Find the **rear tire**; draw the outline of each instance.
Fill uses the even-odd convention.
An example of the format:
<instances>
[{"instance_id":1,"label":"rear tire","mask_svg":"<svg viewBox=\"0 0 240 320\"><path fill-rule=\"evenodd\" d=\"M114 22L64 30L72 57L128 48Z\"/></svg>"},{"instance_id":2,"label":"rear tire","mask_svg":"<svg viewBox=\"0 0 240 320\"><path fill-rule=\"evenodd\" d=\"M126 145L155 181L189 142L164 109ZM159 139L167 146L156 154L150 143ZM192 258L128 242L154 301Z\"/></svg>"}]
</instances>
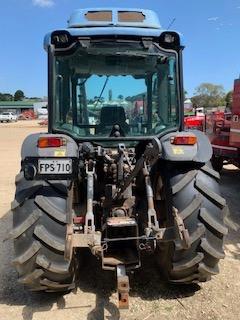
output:
<instances>
[{"instance_id":1,"label":"rear tire","mask_svg":"<svg viewBox=\"0 0 240 320\"><path fill-rule=\"evenodd\" d=\"M66 223L67 201L70 188L67 181L26 181L22 172L16 176L16 190L15 199L12 204L13 218L13 225L12 236L14 239L15 258L13 263L17 270L19 275L19 282L25 285L34 291L46 291L50 292L61 291L67 291L74 288L74 263L64 260L64 256L66 232Z\"/></svg>"},{"instance_id":2,"label":"rear tire","mask_svg":"<svg viewBox=\"0 0 240 320\"><path fill-rule=\"evenodd\" d=\"M218 265L219 260L224 258L223 243L223 239L228 231L223 221L224 213L227 208L225 200L220 196L219 187L219 174L212 169L210 165L206 165L199 170L172 169L169 181L170 186L170 190L167 191L170 196L170 204L177 209L184 222L185 226L189 232L191 246L188 250L183 248L180 241L175 241L174 244L167 243L159 243L157 250L157 259L161 267L161 271L167 280L174 283L185 284L209 281L212 275L216 275L219 272Z\"/></svg>"}]
</instances>

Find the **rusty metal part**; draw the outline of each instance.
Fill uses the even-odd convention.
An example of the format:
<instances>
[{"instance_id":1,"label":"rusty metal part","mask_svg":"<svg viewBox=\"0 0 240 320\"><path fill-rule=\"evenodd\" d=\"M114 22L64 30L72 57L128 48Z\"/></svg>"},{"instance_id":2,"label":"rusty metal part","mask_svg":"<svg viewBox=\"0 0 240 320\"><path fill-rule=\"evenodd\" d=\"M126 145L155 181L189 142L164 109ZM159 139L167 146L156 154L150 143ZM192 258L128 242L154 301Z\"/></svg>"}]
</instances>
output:
<instances>
[{"instance_id":1,"label":"rusty metal part","mask_svg":"<svg viewBox=\"0 0 240 320\"><path fill-rule=\"evenodd\" d=\"M85 222L85 216L74 216L73 219L73 223L77 225L80 224L78 225L83 225Z\"/></svg>"},{"instance_id":2,"label":"rusty metal part","mask_svg":"<svg viewBox=\"0 0 240 320\"><path fill-rule=\"evenodd\" d=\"M157 219L157 215L154 206L153 193L150 176L149 173L146 163L144 163L143 173L145 180L146 190L148 205L148 227L146 231L147 235L150 235L152 229L158 230L159 228L159 224Z\"/></svg>"},{"instance_id":3,"label":"rusty metal part","mask_svg":"<svg viewBox=\"0 0 240 320\"><path fill-rule=\"evenodd\" d=\"M170 242L176 240L176 229L174 225L173 227L161 228L159 228L155 234L155 237L157 241L166 242Z\"/></svg>"},{"instance_id":4,"label":"rusty metal part","mask_svg":"<svg viewBox=\"0 0 240 320\"><path fill-rule=\"evenodd\" d=\"M124 265L119 265L116 267L117 279L117 289L118 293L119 309L128 309L129 307L129 293L130 289L129 282L129 278L126 274L126 269Z\"/></svg>"},{"instance_id":5,"label":"rusty metal part","mask_svg":"<svg viewBox=\"0 0 240 320\"><path fill-rule=\"evenodd\" d=\"M114 200L118 198L126 189L131 183L133 180L143 168L144 166L145 161L152 165L158 160L161 154L162 150L161 141L157 138L153 138L153 140L147 145L143 155L139 158L135 165L134 169L132 171L122 184L115 194L114 196Z\"/></svg>"},{"instance_id":6,"label":"rusty metal part","mask_svg":"<svg viewBox=\"0 0 240 320\"><path fill-rule=\"evenodd\" d=\"M71 188L68 195L67 200L67 208L66 219L67 225L65 247L64 256L65 260L71 261L72 259L73 250L72 249L72 237L71 239L73 232L73 209L72 211L73 197L74 193L73 188Z\"/></svg>"},{"instance_id":7,"label":"rusty metal part","mask_svg":"<svg viewBox=\"0 0 240 320\"><path fill-rule=\"evenodd\" d=\"M127 254L126 251L122 254L122 257L107 256L102 257L102 268L103 270L107 270L114 271L117 265L123 265L121 264L127 265L127 268L131 270L139 268L141 266L140 263L139 259L134 255L129 254L129 251ZM126 257L124 255L125 253Z\"/></svg>"},{"instance_id":8,"label":"rusty metal part","mask_svg":"<svg viewBox=\"0 0 240 320\"><path fill-rule=\"evenodd\" d=\"M126 179L122 185L117 191L114 196L114 200L118 198L127 188L143 167L144 163L144 157L141 157L137 162L133 170L129 176Z\"/></svg>"},{"instance_id":9,"label":"rusty metal part","mask_svg":"<svg viewBox=\"0 0 240 320\"><path fill-rule=\"evenodd\" d=\"M179 214L178 215L178 211L174 206L173 208L173 213L175 224L178 234L179 238L183 248L185 249L189 249L191 245L190 240L189 232L188 231L185 227L183 220Z\"/></svg>"},{"instance_id":10,"label":"rusty metal part","mask_svg":"<svg viewBox=\"0 0 240 320\"><path fill-rule=\"evenodd\" d=\"M84 233L87 234L95 231L94 216L93 211L93 207L94 187L94 182L95 166L95 162L94 162L91 160L90 160L86 162L87 186L87 212L85 218Z\"/></svg>"},{"instance_id":11,"label":"rusty metal part","mask_svg":"<svg viewBox=\"0 0 240 320\"><path fill-rule=\"evenodd\" d=\"M124 177L124 173L123 169L124 163L124 155L125 145L123 144L119 144L118 147L119 156L117 162L117 182L123 181Z\"/></svg>"},{"instance_id":12,"label":"rusty metal part","mask_svg":"<svg viewBox=\"0 0 240 320\"><path fill-rule=\"evenodd\" d=\"M116 207L112 209L112 216L116 216L114 217L121 216L129 216L130 218L132 211L132 209L135 204L135 197L134 197L130 194L131 195L127 198L126 199L121 207Z\"/></svg>"},{"instance_id":13,"label":"rusty metal part","mask_svg":"<svg viewBox=\"0 0 240 320\"><path fill-rule=\"evenodd\" d=\"M125 217L109 217L107 220L107 226L117 227L122 226L120 227L128 226L132 226L132 225L136 226L136 220L133 218L128 217L124 216Z\"/></svg>"},{"instance_id":14,"label":"rusty metal part","mask_svg":"<svg viewBox=\"0 0 240 320\"><path fill-rule=\"evenodd\" d=\"M90 234L78 233L74 233L74 231L73 224L68 224L67 227L67 234L66 239L64 256L65 260L71 261L72 257L73 250L76 248L90 248L90 249L94 255L101 255L102 250L101 241L101 232L97 231Z\"/></svg>"},{"instance_id":15,"label":"rusty metal part","mask_svg":"<svg viewBox=\"0 0 240 320\"><path fill-rule=\"evenodd\" d=\"M102 244L106 249L102 251L102 268L105 270L114 270L117 264L124 264L129 269L135 269L140 267L139 242L138 225L135 219L126 216L112 217L107 218L104 229L105 239L103 239Z\"/></svg>"},{"instance_id":16,"label":"rusty metal part","mask_svg":"<svg viewBox=\"0 0 240 320\"><path fill-rule=\"evenodd\" d=\"M160 175L157 179L157 182L155 186L155 199L158 200L162 200L164 199L163 186L164 186L163 181L161 176Z\"/></svg>"},{"instance_id":17,"label":"rusty metal part","mask_svg":"<svg viewBox=\"0 0 240 320\"><path fill-rule=\"evenodd\" d=\"M97 232L90 234L76 233L72 235L72 246L75 247L89 247L91 248L95 246L101 246L101 232L97 231Z\"/></svg>"},{"instance_id":18,"label":"rusty metal part","mask_svg":"<svg viewBox=\"0 0 240 320\"><path fill-rule=\"evenodd\" d=\"M73 216L73 201L74 193L73 188L71 188L67 200L67 215L66 219L67 223L67 228L65 246L64 256L65 260L72 261L73 252L75 248L86 247L90 247L91 251L97 254L97 252L101 251L101 232L96 232L92 229L92 233L84 234L80 233L76 233L75 226L78 223L85 221L86 217L79 217ZM92 212L90 209L92 208L93 202L89 203L88 212ZM92 180L93 178L94 170L90 170ZM90 195L91 201L94 195ZM93 184L92 187L93 189ZM90 217L91 219L91 214Z\"/></svg>"},{"instance_id":19,"label":"rusty metal part","mask_svg":"<svg viewBox=\"0 0 240 320\"><path fill-rule=\"evenodd\" d=\"M127 211L122 207L116 207L118 208L114 208L112 211L112 216L117 217L123 217L127 215Z\"/></svg>"},{"instance_id":20,"label":"rusty metal part","mask_svg":"<svg viewBox=\"0 0 240 320\"><path fill-rule=\"evenodd\" d=\"M70 225L67 225L67 231L65 245L64 255L64 259L70 261L72 260L73 248L72 243L73 227L72 229Z\"/></svg>"},{"instance_id":21,"label":"rusty metal part","mask_svg":"<svg viewBox=\"0 0 240 320\"><path fill-rule=\"evenodd\" d=\"M129 209L133 209L132 208L135 204L135 196L131 196L127 198L124 202L123 207L126 208L124 209L128 211Z\"/></svg>"},{"instance_id":22,"label":"rusty metal part","mask_svg":"<svg viewBox=\"0 0 240 320\"><path fill-rule=\"evenodd\" d=\"M151 236L147 237L146 235L135 237L114 238L104 238L104 241L103 239L102 243L115 242L120 241L139 240L141 243L145 241L152 241L156 240L164 242L168 242L173 241L178 239L178 237L176 237L176 228L174 227L170 227L166 228L160 228L155 232L153 236Z\"/></svg>"}]
</instances>

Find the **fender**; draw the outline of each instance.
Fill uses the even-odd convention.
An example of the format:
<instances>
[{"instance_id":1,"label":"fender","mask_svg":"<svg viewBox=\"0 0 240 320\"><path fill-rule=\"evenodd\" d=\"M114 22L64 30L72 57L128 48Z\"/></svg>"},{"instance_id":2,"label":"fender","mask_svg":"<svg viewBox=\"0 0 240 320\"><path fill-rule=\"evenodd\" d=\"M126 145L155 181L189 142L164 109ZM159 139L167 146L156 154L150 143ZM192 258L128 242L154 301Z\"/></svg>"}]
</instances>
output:
<instances>
[{"instance_id":1,"label":"fender","mask_svg":"<svg viewBox=\"0 0 240 320\"><path fill-rule=\"evenodd\" d=\"M21 159L24 160L25 158L32 157L65 157L78 158L78 146L76 142L70 137L66 135L62 134L37 133L27 136L23 142L21 150ZM61 147L47 148L38 148L38 139L41 137L61 137L65 139L66 143L66 145Z\"/></svg>"},{"instance_id":2,"label":"fender","mask_svg":"<svg viewBox=\"0 0 240 320\"><path fill-rule=\"evenodd\" d=\"M160 139L162 146L162 154L161 158L165 160L177 162L193 162L200 163L204 164L210 160L212 156L212 147L210 142L206 135L202 132L198 130L193 130L189 131L172 133L166 135ZM172 138L178 136L188 136L194 134L197 138L197 144L193 145L174 145L170 142Z\"/></svg>"},{"instance_id":3,"label":"fender","mask_svg":"<svg viewBox=\"0 0 240 320\"><path fill-rule=\"evenodd\" d=\"M36 133L28 136L24 141L22 145L21 154L22 161L21 162L21 169L24 173L25 180L74 180L78 175L78 146L74 140L70 137L66 135L60 134ZM59 173L57 174L49 172L48 174L44 173L44 174L38 172L38 167L40 159L47 161L48 157L50 160L55 159L59 159L60 162L63 159L68 159L64 161L69 161L71 158L72 168L69 173ZM55 138L63 138L64 142L62 146L58 147L54 147L38 148L38 141L40 137Z\"/></svg>"}]
</instances>

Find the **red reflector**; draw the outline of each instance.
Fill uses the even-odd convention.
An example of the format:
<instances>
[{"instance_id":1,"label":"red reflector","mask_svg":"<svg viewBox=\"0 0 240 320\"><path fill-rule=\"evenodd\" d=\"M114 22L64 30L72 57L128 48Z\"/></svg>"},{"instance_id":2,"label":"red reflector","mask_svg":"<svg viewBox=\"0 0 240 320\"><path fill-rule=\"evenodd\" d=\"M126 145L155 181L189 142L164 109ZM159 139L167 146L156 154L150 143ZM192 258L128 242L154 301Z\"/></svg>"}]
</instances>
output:
<instances>
[{"instance_id":1,"label":"red reflector","mask_svg":"<svg viewBox=\"0 0 240 320\"><path fill-rule=\"evenodd\" d=\"M171 142L172 144L179 145L193 145L197 143L197 137L195 136L174 136L176 137L172 137Z\"/></svg>"},{"instance_id":2,"label":"red reflector","mask_svg":"<svg viewBox=\"0 0 240 320\"><path fill-rule=\"evenodd\" d=\"M38 148L47 148L56 147L60 147L66 144L66 143L65 139L56 137L40 137L38 140Z\"/></svg>"},{"instance_id":3,"label":"red reflector","mask_svg":"<svg viewBox=\"0 0 240 320\"><path fill-rule=\"evenodd\" d=\"M85 224L85 217L83 216L75 216L73 219L74 224Z\"/></svg>"}]
</instances>

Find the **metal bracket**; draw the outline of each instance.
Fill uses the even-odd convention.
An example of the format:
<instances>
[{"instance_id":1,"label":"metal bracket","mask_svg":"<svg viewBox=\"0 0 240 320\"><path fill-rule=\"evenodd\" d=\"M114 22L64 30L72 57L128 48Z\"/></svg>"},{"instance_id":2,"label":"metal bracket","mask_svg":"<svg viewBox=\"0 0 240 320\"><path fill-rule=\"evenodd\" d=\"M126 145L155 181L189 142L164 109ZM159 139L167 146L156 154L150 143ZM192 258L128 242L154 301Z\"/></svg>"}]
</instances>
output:
<instances>
[{"instance_id":1,"label":"metal bracket","mask_svg":"<svg viewBox=\"0 0 240 320\"><path fill-rule=\"evenodd\" d=\"M101 256L102 252L101 239L101 232L98 231L90 234L78 233L74 233L73 229L73 225L68 224L67 229L67 234L65 248L64 256L65 260L71 261L72 257L72 253L74 248L90 248L93 254Z\"/></svg>"},{"instance_id":2,"label":"metal bracket","mask_svg":"<svg viewBox=\"0 0 240 320\"><path fill-rule=\"evenodd\" d=\"M124 265L119 265L116 267L117 279L117 289L118 293L119 309L128 309L129 307L129 292L130 288L129 283L129 278L126 274L126 269Z\"/></svg>"},{"instance_id":3,"label":"metal bracket","mask_svg":"<svg viewBox=\"0 0 240 320\"><path fill-rule=\"evenodd\" d=\"M148 48L146 49L150 48L150 47L152 44L153 43L152 38L148 38L144 37L143 36L142 41L144 48Z\"/></svg>"},{"instance_id":4,"label":"metal bracket","mask_svg":"<svg viewBox=\"0 0 240 320\"><path fill-rule=\"evenodd\" d=\"M87 186L87 212L85 218L84 232L85 234L90 233L95 231L94 217L93 210L93 202L94 184L95 164L95 162L94 162L90 160L90 161L86 162ZM91 164L91 168L90 167Z\"/></svg>"},{"instance_id":5,"label":"metal bracket","mask_svg":"<svg viewBox=\"0 0 240 320\"><path fill-rule=\"evenodd\" d=\"M80 38L79 36L78 40L82 47L85 48L89 48L91 43L91 38Z\"/></svg>"},{"instance_id":6,"label":"metal bracket","mask_svg":"<svg viewBox=\"0 0 240 320\"><path fill-rule=\"evenodd\" d=\"M156 212L154 206L153 193L150 176L149 177L149 172L146 163L144 163L143 174L145 178L146 191L148 203L148 226L146 232L148 237L153 229L158 230L159 228L159 224L157 218Z\"/></svg>"},{"instance_id":7,"label":"metal bracket","mask_svg":"<svg viewBox=\"0 0 240 320\"><path fill-rule=\"evenodd\" d=\"M178 210L174 207L173 208L173 214L175 223L178 233L179 238L182 245L183 249L189 249L191 245L190 240L189 232L188 231L185 227L183 220L179 214Z\"/></svg>"},{"instance_id":8,"label":"metal bracket","mask_svg":"<svg viewBox=\"0 0 240 320\"><path fill-rule=\"evenodd\" d=\"M147 145L143 155L139 158L135 165L134 169L132 171L120 187L116 192L113 198L114 200L118 199L120 195L124 192L131 183L133 180L143 168L146 160L150 165L153 165L159 158L162 152L162 148L160 140L158 138L154 138L151 143Z\"/></svg>"}]
</instances>

